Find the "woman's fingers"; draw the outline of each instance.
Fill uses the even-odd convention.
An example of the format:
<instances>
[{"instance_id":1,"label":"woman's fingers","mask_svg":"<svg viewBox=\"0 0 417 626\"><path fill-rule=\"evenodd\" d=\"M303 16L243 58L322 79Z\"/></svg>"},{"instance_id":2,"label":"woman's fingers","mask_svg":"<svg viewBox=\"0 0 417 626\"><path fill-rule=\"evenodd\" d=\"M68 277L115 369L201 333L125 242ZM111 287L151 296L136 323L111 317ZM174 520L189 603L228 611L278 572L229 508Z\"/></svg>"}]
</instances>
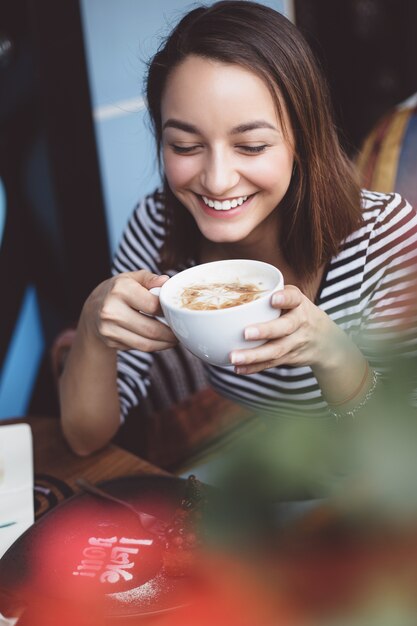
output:
<instances>
[{"instance_id":1,"label":"woman's fingers","mask_svg":"<svg viewBox=\"0 0 417 626\"><path fill-rule=\"evenodd\" d=\"M303 322L300 314L297 309L294 309L274 320L246 327L244 332L244 336L247 341L264 339L269 340L288 336L296 332ZM250 348L250 343L248 343L248 348Z\"/></svg>"},{"instance_id":2,"label":"woman's fingers","mask_svg":"<svg viewBox=\"0 0 417 626\"><path fill-rule=\"evenodd\" d=\"M287 285L284 289L276 292L272 295L271 299L271 303L275 308L288 309L292 309L298 306L302 303L304 296L302 292L296 286L292 285Z\"/></svg>"},{"instance_id":3,"label":"woman's fingers","mask_svg":"<svg viewBox=\"0 0 417 626\"><path fill-rule=\"evenodd\" d=\"M172 335L173 340L167 341L149 338L118 326L111 327L110 325L107 331L106 342L109 347L115 348L121 350L130 350L134 349L146 352L150 352L159 351L171 348L178 343L174 335ZM155 322L156 324L160 324L160 322Z\"/></svg>"},{"instance_id":4,"label":"woman's fingers","mask_svg":"<svg viewBox=\"0 0 417 626\"><path fill-rule=\"evenodd\" d=\"M125 318L120 320L103 323L101 330L102 335L113 339L117 339L116 329L120 328L121 330L126 331L136 336L141 337L148 341L161 342L168 345L176 345L177 340L171 329L163 323L144 315L137 313L137 319L130 320Z\"/></svg>"},{"instance_id":5,"label":"woman's fingers","mask_svg":"<svg viewBox=\"0 0 417 626\"><path fill-rule=\"evenodd\" d=\"M147 289L161 285L169 278L165 276L158 276L147 271L142 270L119 275L104 283L96 290L92 300L96 319L96 332L108 346L120 349L139 349L147 352L165 349L176 345L177 340L169 327L156 320L154 316L161 314L159 298Z\"/></svg>"},{"instance_id":6,"label":"woman's fingers","mask_svg":"<svg viewBox=\"0 0 417 626\"><path fill-rule=\"evenodd\" d=\"M123 302L118 301L106 310L103 308L101 315L99 329L100 334L107 339L115 340L119 340L118 329L126 331L136 336L149 340L166 344L176 345L177 341L172 331L169 327L150 316L134 310ZM132 347L137 347L136 342Z\"/></svg>"},{"instance_id":7,"label":"woman's fingers","mask_svg":"<svg viewBox=\"0 0 417 626\"><path fill-rule=\"evenodd\" d=\"M286 315L270 322L267 322L253 326L247 327L244 332L244 336L247 341L264 339L268 340L287 336L293 334L297 329L299 325L297 316ZM251 347L249 343L247 347Z\"/></svg>"},{"instance_id":8,"label":"woman's fingers","mask_svg":"<svg viewBox=\"0 0 417 626\"><path fill-rule=\"evenodd\" d=\"M273 307L282 309L283 313L280 317L268 322L261 323L246 327L244 333L245 339L249 341L254 340L266 339L266 340L289 335L295 332L301 322L301 317L298 313L298 308L303 302L304 297L301 291L297 287L289 285L283 290L274 293L270 300Z\"/></svg>"},{"instance_id":9,"label":"woman's fingers","mask_svg":"<svg viewBox=\"0 0 417 626\"><path fill-rule=\"evenodd\" d=\"M237 373L253 373L284 364L302 364L306 358L305 352L308 348L308 326L305 322L302 307L297 305L300 299L297 288L286 299L287 307L290 302L296 306L278 318L272 321L245 328L245 337L248 341L248 349L231 352L231 361L236 367ZM250 348L251 340L263 340L267 340L261 346Z\"/></svg>"},{"instance_id":10,"label":"woman's fingers","mask_svg":"<svg viewBox=\"0 0 417 626\"><path fill-rule=\"evenodd\" d=\"M273 363L273 366L284 363L290 364L293 357L294 350L300 349L304 343L301 338L294 334L280 339L269 341L258 347L245 350L235 351L231 353L231 364L238 366L257 365L267 363Z\"/></svg>"},{"instance_id":11,"label":"woman's fingers","mask_svg":"<svg viewBox=\"0 0 417 626\"><path fill-rule=\"evenodd\" d=\"M141 311L150 315L156 315L161 313L159 298L148 290L153 287L160 286L169 278L165 276L158 276L149 272L141 271L123 274L116 278L113 282L103 306L111 307L114 300L124 302L134 310Z\"/></svg>"},{"instance_id":12,"label":"woman's fingers","mask_svg":"<svg viewBox=\"0 0 417 626\"><path fill-rule=\"evenodd\" d=\"M270 368L276 367L277 365L275 361L271 361L267 362L258 363L253 365L235 366L235 373L242 375L248 375L260 372Z\"/></svg>"}]
</instances>

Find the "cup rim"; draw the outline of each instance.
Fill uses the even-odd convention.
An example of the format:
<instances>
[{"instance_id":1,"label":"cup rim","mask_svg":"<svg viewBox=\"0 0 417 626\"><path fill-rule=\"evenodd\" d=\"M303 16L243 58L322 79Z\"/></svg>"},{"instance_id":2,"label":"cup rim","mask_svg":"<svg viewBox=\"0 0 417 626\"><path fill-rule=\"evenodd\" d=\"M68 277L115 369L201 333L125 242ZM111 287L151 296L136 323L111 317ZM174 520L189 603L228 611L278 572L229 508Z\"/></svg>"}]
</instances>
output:
<instances>
[{"instance_id":1,"label":"cup rim","mask_svg":"<svg viewBox=\"0 0 417 626\"><path fill-rule=\"evenodd\" d=\"M194 265L179 272L171 277L162 285L159 296L162 305L166 305L170 309L176 311L180 311L184 314L189 315L209 315L228 314L238 309L256 306L257 303L263 302L270 297L274 292L284 288L284 279L281 271L273 265L265 262L254 259L227 259L223 260L213 261L201 264ZM274 286L263 295L250 302L245 303L234 306L221 309L214 309L198 310L185 308L166 301L164 297L164 287L177 276L191 270L215 264L230 263L234 264L241 262L248 262L260 264L267 266L277 272L277 280Z\"/></svg>"}]
</instances>

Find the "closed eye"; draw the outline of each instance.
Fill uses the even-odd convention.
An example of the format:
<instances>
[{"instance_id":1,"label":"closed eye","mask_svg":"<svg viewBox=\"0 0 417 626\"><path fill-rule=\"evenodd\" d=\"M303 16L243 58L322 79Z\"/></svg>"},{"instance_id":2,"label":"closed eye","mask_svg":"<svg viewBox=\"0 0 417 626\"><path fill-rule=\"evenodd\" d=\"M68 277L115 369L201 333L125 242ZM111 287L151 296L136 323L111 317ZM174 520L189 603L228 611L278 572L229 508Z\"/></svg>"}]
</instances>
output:
<instances>
[{"instance_id":1,"label":"closed eye","mask_svg":"<svg viewBox=\"0 0 417 626\"><path fill-rule=\"evenodd\" d=\"M174 152L178 154L186 154L190 153L194 151L200 147L199 145L187 146L180 146L175 144L171 144L171 147Z\"/></svg>"},{"instance_id":2,"label":"closed eye","mask_svg":"<svg viewBox=\"0 0 417 626\"><path fill-rule=\"evenodd\" d=\"M244 145L237 145L236 147L237 149L250 154L259 154L265 151L269 147L268 143L256 146ZM172 150L177 154L187 154L191 153L202 147L200 145L186 146L182 146L175 144L170 144Z\"/></svg>"},{"instance_id":3,"label":"closed eye","mask_svg":"<svg viewBox=\"0 0 417 626\"><path fill-rule=\"evenodd\" d=\"M269 147L266 143L262 145L256 146L242 145L236 146L238 149L248 153L254 154L258 154L263 152Z\"/></svg>"}]
</instances>

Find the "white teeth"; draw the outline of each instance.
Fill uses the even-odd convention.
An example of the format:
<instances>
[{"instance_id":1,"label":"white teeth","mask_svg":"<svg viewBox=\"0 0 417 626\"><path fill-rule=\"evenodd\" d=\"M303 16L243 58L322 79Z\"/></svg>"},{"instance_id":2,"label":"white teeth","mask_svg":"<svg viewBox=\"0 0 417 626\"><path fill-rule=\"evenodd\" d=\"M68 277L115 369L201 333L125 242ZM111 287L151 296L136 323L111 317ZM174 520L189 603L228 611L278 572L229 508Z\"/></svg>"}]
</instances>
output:
<instances>
[{"instance_id":1,"label":"white teeth","mask_svg":"<svg viewBox=\"0 0 417 626\"><path fill-rule=\"evenodd\" d=\"M202 196L204 203L208 206L217 210L221 210L226 211L241 205L247 200L248 196L244 196L237 198L232 199L234 200L227 200L223 201L213 200L205 196Z\"/></svg>"}]
</instances>

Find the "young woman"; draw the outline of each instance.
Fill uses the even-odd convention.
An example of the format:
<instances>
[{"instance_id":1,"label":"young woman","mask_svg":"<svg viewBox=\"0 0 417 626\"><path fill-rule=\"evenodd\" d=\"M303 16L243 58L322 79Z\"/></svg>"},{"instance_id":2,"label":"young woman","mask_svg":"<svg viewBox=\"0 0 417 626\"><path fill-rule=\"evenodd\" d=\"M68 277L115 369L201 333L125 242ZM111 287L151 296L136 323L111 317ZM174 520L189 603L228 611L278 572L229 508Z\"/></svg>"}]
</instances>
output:
<instances>
[{"instance_id":1,"label":"young woman","mask_svg":"<svg viewBox=\"0 0 417 626\"><path fill-rule=\"evenodd\" d=\"M193 10L181 20L150 63L147 84L147 98L162 170L163 188L145 198L134 211L114 261L114 275L95 289L83 307L75 340L61 382L62 424L68 441L76 452L84 455L107 443L117 430L121 419L145 394L152 353L172 347L177 342L170 329L151 317L159 312L159 301L149 290L164 283L167 277L193 264L227 258L252 258L272 263L283 272L286 288L272 297L272 304L285 313L273 322L251 325L246 329L247 349L230 354L234 370L208 366L209 380L219 392L259 410L316 416L324 413L355 414L376 390L378 365L371 342L381 329L402 329L403 350L412 348L413 338L404 327L415 327L410 322L417 236L417 217L401 196L359 191L352 167L339 145L324 80L303 37L289 21L271 9L253 2L229 0ZM251 339L267 338L265 345L251 349Z\"/></svg>"}]
</instances>

